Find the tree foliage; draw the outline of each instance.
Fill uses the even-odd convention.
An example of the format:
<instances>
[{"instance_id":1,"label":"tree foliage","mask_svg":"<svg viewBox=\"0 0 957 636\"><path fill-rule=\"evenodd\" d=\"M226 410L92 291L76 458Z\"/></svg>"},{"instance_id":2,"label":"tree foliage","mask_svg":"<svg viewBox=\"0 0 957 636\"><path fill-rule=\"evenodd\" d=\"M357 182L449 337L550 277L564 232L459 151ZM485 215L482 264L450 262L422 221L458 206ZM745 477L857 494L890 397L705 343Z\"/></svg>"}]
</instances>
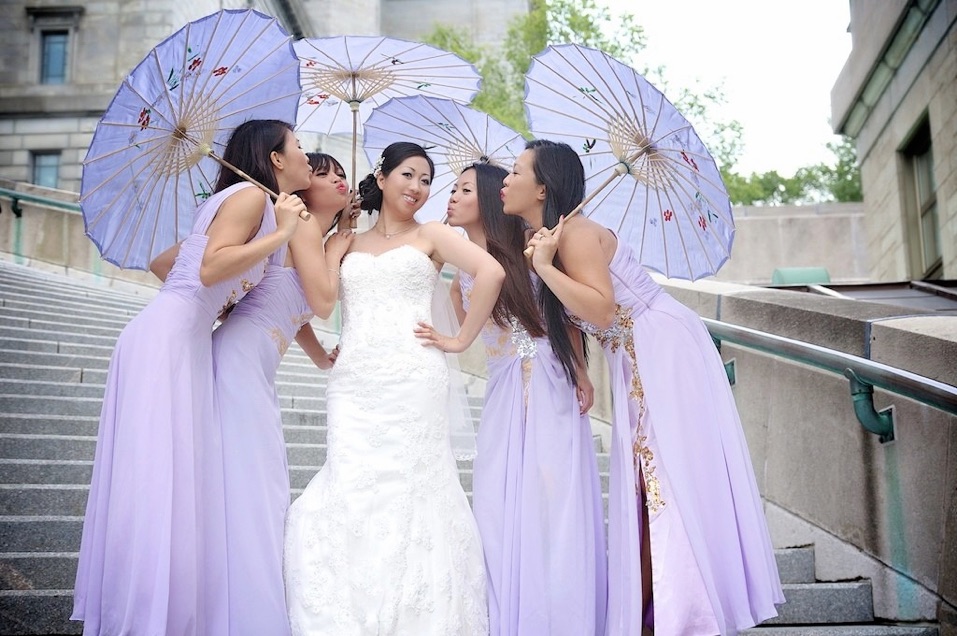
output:
<instances>
[{"instance_id":1,"label":"tree foliage","mask_svg":"<svg viewBox=\"0 0 957 636\"><path fill-rule=\"evenodd\" d=\"M649 66L641 55L646 45L646 36L634 15L612 16L609 10L594 0L530 0L528 13L516 16L509 25L505 42L500 50L491 50L474 44L466 30L444 25L438 25L426 39L428 43L453 52L476 65L483 78L482 89L471 105L530 138L523 105L524 77L533 56L552 44L575 43L601 50L638 71L666 95L692 125L715 159L734 205L770 205L828 201L861 201L860 177L853 142L847 138L841 144L827 144L836 157L835 166L821 164L800 169L791 177L783 177L775 171L745 176L734 170L743 148L743 127L737 120L721 120L714 113L727 101L721 87L700 87L670 91L664 66Z\"/></svg>"},{"instance_id":2,"label":"tree foliage","mask_svg":"<svg viewBox=\"0 0 957 636\"><path fill-rule=\"evenodd\" d=\"M827 144L827 148L835 155L834 165L825 163L799 168L792 177L783 177L775 171L752 174L746 177L731 170L723 171L723 177L733 204L742 205L768 205L807 204L831 201L848 202L863 200L859 168L853 140L844 136L841 141Z\"/></svg>"}]
</instances>

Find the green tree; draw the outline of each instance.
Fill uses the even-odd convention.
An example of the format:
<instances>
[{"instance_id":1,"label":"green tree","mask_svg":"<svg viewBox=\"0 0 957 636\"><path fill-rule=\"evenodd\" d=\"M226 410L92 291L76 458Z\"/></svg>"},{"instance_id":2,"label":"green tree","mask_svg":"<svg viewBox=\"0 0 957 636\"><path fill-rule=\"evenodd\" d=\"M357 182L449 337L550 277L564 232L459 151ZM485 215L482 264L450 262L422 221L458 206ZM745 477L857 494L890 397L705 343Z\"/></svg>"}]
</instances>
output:
<instances>
[{"instance_id":1,"label":"green tree","mask_svg":"<svg viewBox=\"0 0 957 636\"><path fill-rule=\"evenodd\" d=\"M515 91L516 81L510 68L501 58L485 48L474 45L469 38L467 31L440 24L424 39L428 43L456 54L475 65L483 79L481 91L474 99L471 105L482 112L486 112L513 129L527 135L527 128L524 117L523 90Z\"/></svg>"},{"instance_id":2,"label":"green tree","mask_svg":"<svg viewBox=\"0 0 957 636\"><path fill-rule=\"evenodd\" d=\"M835 201L842 202L863 201L860 168L858 162L856 148L853 139L844 136L839 143L835 142L827 144L828 149L836 156L836 164L832 167L826 167L822 172L822 182L833 197Z\"/></svg>"},{"instance_id":3,"label":"green tree","mask_svg":"<svg viewBox=\"0 0 957 636\"><path fill-rule=\"evenodd\" d=\"M524 77L533 56L552 44L575 43L601 50L638 71L669 97L695 128L713 154L719 166L732 166L741 154L741 125L736 121L723 122L709 116L726 99L719 88L680 91L670 96L663 67L643 65L641 54L646 45L646 36L634 15L612 16L608 8L592 0L531 0L528 13L516 17L509 25L506 40L499 53L472 45L466 33L446 26L438 26L425 41L454 52L476 65L483 77L483 86L473 105L526 136L530 137L522 102L524 94Z\"/></svg>"},{"instance_id":4,"label":"green tree","mask_svg":"<svg viewBox=\"0 0 957 636\"><path fill-rule=\"evenodd\" d=\"M754 173L746 177L728 169L722 175L733 204L740 205L771 205L806 204L824 202L847 202L863 200L855 146L850 138L845 137L839 142L828 143L827 147L835 156L834 165L825 163L799 168L792 177L783 177L776 172Z\"/></svg>"}]
</instances>

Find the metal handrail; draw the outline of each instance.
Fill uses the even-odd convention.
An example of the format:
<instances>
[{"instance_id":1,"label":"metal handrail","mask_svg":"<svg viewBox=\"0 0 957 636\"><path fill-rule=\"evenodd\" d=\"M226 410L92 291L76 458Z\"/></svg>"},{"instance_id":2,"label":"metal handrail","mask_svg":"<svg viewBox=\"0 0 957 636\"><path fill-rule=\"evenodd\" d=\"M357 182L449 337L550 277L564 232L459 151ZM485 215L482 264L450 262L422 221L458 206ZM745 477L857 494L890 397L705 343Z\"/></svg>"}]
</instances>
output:
<instances>
[{"instance_id":1,"label":"metal handrail","mask_svg":"<svg viewBox=\"0 0 957 636\"><path fill-rule=\"evenodd\" d=\"M19 218L22 214L22 209L19 203L21 201L25 201L57 208L73 212L81 212L79 204L75 203L32 194L6 188L0 188L0 197L5 197L11 199L11 209L15 216Z\"/></svg>"},{"instance_id":2,"label":"metal handrail","mask_svg":"<svg viewBox=\"0 0 957 636\"><path fill-rule=\"evenodd\" d=\"M939 381L864 358L804 342L710 319L702 318L715 341L723 341L782 357L843 375L850 380L856 401L862 385L876 387L923 403L953 415L957 415L957 387Z\"/></svg>"}]
</instances>

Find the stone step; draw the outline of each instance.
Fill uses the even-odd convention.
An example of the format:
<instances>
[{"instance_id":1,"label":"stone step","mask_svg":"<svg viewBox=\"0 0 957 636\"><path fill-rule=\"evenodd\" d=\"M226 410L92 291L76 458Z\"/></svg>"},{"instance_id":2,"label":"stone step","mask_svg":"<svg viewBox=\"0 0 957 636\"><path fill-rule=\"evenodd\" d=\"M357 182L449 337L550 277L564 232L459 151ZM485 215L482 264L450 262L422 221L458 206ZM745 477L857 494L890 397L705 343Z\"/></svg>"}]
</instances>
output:
<instances>
[{"instance_id":1,"label":"stone step","mask_svg":"<svg viewBox=\"0 0 957 636\"><path fill-rule=\"evenodd\" d=\"M78 485L89 484L92 478L92 460L36 459L16 459L0 458L0 484L67 484Z\"/></svg>"},{"instance_id":2,"label":"stone step","mask_svg":"<svg viewBox=\"0 0 957 636\"><path fill-rule=\"evenodd\" d=\"M52 544L47 551L18 551L6 549L0 552L0 589L7 590L27 589L42 590L71 589L74 581L77 555L75 550L56 550ZM814 627L806 625L773 627L766 625L743 633L753 633L757 636L825 635L834 629L846 630L848 626L827 625ZM79 541L79 528L83 523L81 518L76 520L46 521L46 530L59 537L71 534L76 547ZM874 630L870 632L834 632L842 635L863 633L886 634L898 634L891 630L901 626L865 626L855 628ZM818 596L828 593L833 584L819 583L811 587L817 588ZM906 633L926 634L929 626L908 628L916 631ZM62 538L56 538L52 543L63 543ZM0 516L0 524L4 523Z\"/></svg>"},{"instance_id":3,"label":"stone step","mask_svg":"<svg viewBox=\"0 0 957 636\"><path fill-rule=\"evenodd\" d=\"M38 414L0 413L0 434L51 435L83 436L96 437L99 422L98 415L82 416ZM301 436L310 435L307 431L300 433L291 432L306 429L325 429L325 413L310 411L285 411L281 412L287 442L302 441ZM325 430L321 430L316 433L322 442L325 438Z\"/></svg>"},{"instance_id":4,"label":"stone step","mask_svg":"<svg viewBox=\"0 0 957 636\"><path fill-rule=\"evenodd\" d=\"M0 375L0 395L26 395L60 397L95 397L102 399L105 388L103 384L88 382L66 382L5 378ZM280 406L288 408L296 407L308 410L324 411L326 382L318 377L316 382L311 384L277 381L276 387L280 397Z\"/></svg>"},{"instance_id":5,"label":"stone step","mask_svg":"<svg viewBox=\"0 0 957 636\"><path fill-rule=\"evenodd\" d=\"M100 358L110 358L114 349L113 345L98 345L67 342L55 342L39 340L28 340L0 337L0 350L13 351L35 351L48 353L53 352L68 355L82 355Z\"/></svg>"},{"instance_id":6,"label":"stone step","mask_svg":"<svg viewBox=\"0 0 957 636\"><path fill-rule=\"evenodd\" d=\"M69 342L79 344L90 344L114 347L116 339L115 335L92 334L85 330L78 333L67 333L57 330L50 330L32 326L30 327L8 326L0 324L0 338L15 340L19 339L55 342Z\"/></svg>"},{"instance_id":7,"label":"stone step","mask_svg":"<svg viewBox=\"0 0 957 636\"><path fill-rule=\"evenodd\" d=\"M10 350L0 348L0 364L11 365L21 364L31 366L57 366L84 370L89 369L97 369L105 371L108 367L110 360L109 356L97 356L42 352L25 350Z\"/></svg>"},{"instance_id":8,"label":"stone step","mask_svg":"<svg viewBox=\"0 0 957 636\"><path fill-rule=\"evenodd\" d=\"M93 460L97 438L90 436L50 435L16 434L0 434L0 458L13 459L80 460Z\"/></svg>"},{"instance_id":9,"label":"stone step","mask_svg":"<svg viewBox=\"0 0 957 636\"><path fill-rule=\"evenodd\" d=\"M0 394L0 413L9 414L21 413L26 414L76 416L100 416L102 401L101 397L77 397Z\"/></svg>"},{"instance_id":10,"label":"stone step","mask_svg":"<svg viewBox=\"0 0 957 636\"><path fill-rule=\"evenodd\" d=\"M158 288L145 286L139 287L134 291L125 291L90 280L81 280L58 274L50 274L42 273L39 277L31 274L37 270L26 268L19 268L14 273L0 268L0 287L13 293L32 293L49 297L69 299L87 298L103 302L111 302L126 306L134 306L148 302L157 293Z\"/></svg>"},{"instance_id":11,"label":"stone step","mask_svg":"<svg viewBox=\"0 0 957 636\"><path fill-rule=\"evenodd\" d=\"M787 603L778 607L779 616L763 623L767 625L820 624L836 623L840 624L867 623L873 621L873 594L870 580L844 582L790 583L782 585Z\"/></svg>"},{"instance_id":12,"label":"stone step","mask_svg":"<svg viewBox=\"0 0 957 636\"><path fill-rule=\"evenodd\" d=\"M0 589L25 591L30 590L71 590L74 585L78 558L76 552L18 553L17 552L0 553Z\"/></svg>"},{"instance_id":13,"label":"stone step","mask_svg":"<svg viewBox=\"0 0 957 636\"><path fill-rule=\"evenodd\" d=\"M114 328L118 331L129 322L130 316L110 317L109 313L105 315L76 314L69 316L69 322L79 325L86 325L103 328ZM8 306L0 307L0 317L16 318L30 320L49 320L51 315L51 309L48 305L45 309L33 309Z\"/></svg>"},{"instance_id":14,"label":"stone step","mask_svg":"<svg viewBox=\"0 0 957 636\"><path fill-rule=\"evenodd\" d=\"M82 516L85 512L89 488L89 484L0 484L0 515L13 516Z\"/></svg>"},{"instance_id":15,"label":"stone step","mask_svg":"<svg viewBox=\"0 0 957 636\"><path fill-rule=\"evenodd\" d=\"M62 382L0 378L0 395L12 395L44 397L95 398L102 401L105 388L102 384L71 382Z\"/></svg>"},{"instance_id":16,"label":"stone step","mask_svg":"<svg viewBox=\"0 0 957 636\"><path fill-rule=\"evenodd\" d=\"M88 334L116 339L123 327L99 327L74 323L65 317L61 318L55 315L48 315L42 319L30 319L5 316L0 308L0 325L10 328L25 328L48 332L59 333L65 338L73 334Z\"/></svg>"},{"instance_id":17,"label":"stone step","mask_svg":"<svg viewBox=\"0 0 957 636\"><path fill-rule=\"evenodd\" d=\"M805 546L801 547L789 548L776 550L776 555L781 583L810 583L815 582L815 554L813 546Z\"/></svg>"},{"instance_id":18,"label":"stone step","mask_svg":"<svg viewBox=\"0 0 957 636\"><path fill-rule=\"evenodd\" d=\"M55 635L59 636L78 635L82 633L82 622L68 620L73 610L72 585L67 590L57 590L0 591L0 634L13 636L26 635Z\"/></svg>"},{"instance_id":19,"label":"stone step","mask_svg":"<svg viewBox=\"0 0 957 636\"><path fill-rule=\"evenodd\" d=\"M11 434L0 434L0 458L12 459L85 460L93 459L97 439L92 436L63 435ZM290 466L321 466L325 463L326 449L325 444L309 443L287 443L287 461ZM610 462L608 453L598 453L597 460L599 473L607 474ZM471 470L472 460L462 460L458 462L458 468Z\"/></svg>"},{"instance_id":20,"label":"stone step","mask_svg":"<svg viewBox=\"0 0 957 636\"><path fill-rule=\"evenodd\" d=\"M741 636L938 636L938 627L930 625L892 624L875 625L837 625L815 626L780 626L774 627L762 626L753 628L740 632Z\"/></svg>"},{"instance_id":21,"label":"stone step","mask_svg":"<svg viewBox=\"0 0 957 636\"><path fill-rule=\"evenodd\" d=\"M29 380L40 382L79 382L104 385L107 377L107 368L94 368L79 366L65 366L57 364L28 364L6 361L0 363L0 379ZM276 382L280 391L289 394L301 394L311 391L319 394L324 393L328 378L328 373L315 367L299 369L298 367L281 365L277 373ZM40 361L50 361L49 357L44 358L42 351L39 356ZM11 352L11 356L19 357L20 352ZM93 359L93 363L99 364L98 359ZM477 405L481 407L481 399Z\"/></svg>"},{"instance_id":22,"label":"stone step","mask_svg":"<svg viewBox=\"0 0 957 636\"><path fill-rule=\"evenodd\" d=\"M74 552L79 549L82 531L83 516L14 516L0 516L0 553L43 553Z\"/></svg>"},{"instance_id":23,"label":"stone step","mask_svg":"<svg viewBox=\"0 0 957 636\"><path fill-rule=\"evenodd\" d=\"M83 374L82 369L55 366L0 363L0 378L6 379L23 380L43 382L74 382L78 383L83 381Z\"/></svg>"},{"instance_id":24,"label":"stone step","mask_svg":"<svg viewBox=\"0 0 957 636\"><path fill-rule=\"evenodd\" d=\"M135 315L141 308L147 304L147 299L141 299L134 302L94 293L85 293L67 294L24 287L16 287L4 284L0 293L0 306L13 305L17 303L24 305L53 305L63 310L72 310L107 313L111 312L117 315Z\"/></svg>"},{"instance_id":25,"label":"stone step","mask_svg":"<svg viewBox=\"0 0 957 636\"><path fill-rule=\"evenodd\" d=\"M48 313L51 304L56 307L58 315L71 317L77 315L95 318L120 319L128 320L141 311L142 307L132 307L125 304L111 303L107 300L50 298L43 296L35 296L24 293L11 293L6 290L0 293L0 308L19 309L33 311L42 311L46 309Z\"/></svg>"}]
</instances>

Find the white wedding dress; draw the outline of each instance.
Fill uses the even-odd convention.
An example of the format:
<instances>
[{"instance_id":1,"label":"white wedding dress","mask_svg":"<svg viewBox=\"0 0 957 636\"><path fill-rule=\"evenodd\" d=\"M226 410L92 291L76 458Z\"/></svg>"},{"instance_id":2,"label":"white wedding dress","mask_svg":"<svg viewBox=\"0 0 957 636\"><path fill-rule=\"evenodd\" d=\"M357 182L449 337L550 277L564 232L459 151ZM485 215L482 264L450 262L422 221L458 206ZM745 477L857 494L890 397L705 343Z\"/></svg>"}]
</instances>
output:
<instances>
[{"instance_id":1,"label":"white wedding dress","mask_svg":"<svg viewBox=\"0 0 957 636\"><path fill-rule=\"evenodd\" d=\"M449 369L443 352L421 345L412 332L418 320L428 322L437 273L429 256L407 244L378 255L358 252L346 256L341 268L342 330L341 352L331 373L327 390L328 450L326 463L292 505L287 516L284 564L288 610L294 636L487 635L488 629L484 559L477 527L460 482L449 439L448 401Z\"/></svg>"}]
</instances>

